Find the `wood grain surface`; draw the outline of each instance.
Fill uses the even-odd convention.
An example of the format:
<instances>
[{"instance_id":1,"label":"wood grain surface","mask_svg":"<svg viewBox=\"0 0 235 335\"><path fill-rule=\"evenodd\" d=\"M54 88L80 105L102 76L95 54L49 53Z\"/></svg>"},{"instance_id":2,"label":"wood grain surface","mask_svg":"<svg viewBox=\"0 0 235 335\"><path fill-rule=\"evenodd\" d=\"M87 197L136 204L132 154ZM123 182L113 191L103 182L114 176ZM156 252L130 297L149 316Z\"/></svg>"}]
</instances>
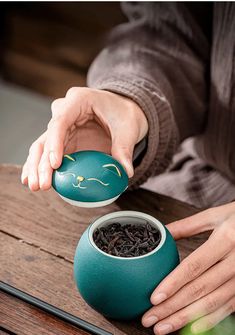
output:
<instances>
[{"instance_id":1,"label":"wood grain surface","mask_svg":"<svg viewBox=\"0 0 235 335\"><path fill-rule=\"evenodd\" d=\"M52 334L57 335L87 335L88 333L80 329L76 328L71 325L60 320L30 305L1 292L0 291L1 311L1 324L9 330L13 329L17 331L17 334L33 335L37 330L37 334L44 335Z\"/></svg>"},{"instance_id":2,"label":"wood grain surface","mask_svg":"<svg viewBox=\"0 0 235 335\"><path fill-rule=\"evenodd\" d=\"M151 329L144 329L139 321L121 322L107 319L88 306L78 293L73 280L73 257L77 243L81 235L88 225L97 217L113 211L131 209L149 213L165 223L196 213L197 209L170 198L141 189L133 192L126 192L117 202L106 207L95 209L89 209L76 208L62 201L54 191L32 193L20 183L20 167L1 165L0 171L0 279L45 301L111 332L116 335L132 335L153 334ZM54 320L47 320L48 316L39 316L40 312L24 304L7 299L0 296L0 325L9 330L18 334L54 334L50 328L52 324L56 329L56 334L66 334L67 328ZM202 234L196 237L180 241L178 245L182 259L206 240L207 234ZM20 328L16 325L20 318L27 318L27 325ZM69 334L74 334L75 330L71 330ZM4 308L5 314L2 309L3 306L9 306ZM4 325L1 325L2 319L4 319ZM20 315L16 312L20 310Z\"/></svg>"}]
</instances>

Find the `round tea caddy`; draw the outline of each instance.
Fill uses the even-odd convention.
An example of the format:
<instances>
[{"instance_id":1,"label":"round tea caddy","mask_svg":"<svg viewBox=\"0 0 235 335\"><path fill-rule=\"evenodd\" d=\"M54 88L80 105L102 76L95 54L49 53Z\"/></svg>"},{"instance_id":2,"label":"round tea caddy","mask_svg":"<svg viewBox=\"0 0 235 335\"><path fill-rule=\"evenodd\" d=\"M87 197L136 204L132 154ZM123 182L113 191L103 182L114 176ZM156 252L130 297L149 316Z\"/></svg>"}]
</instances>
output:
<instances>
[{"instance_id":1,"label":"round tea caddy","mask_svg":"<svg viewBox=\"0 0 235 335\"><path fill-rule=\"evenodd\" d=\"M133 211L117 211L98 218L92 223L88 227L82 235L78 243L74 260L74 276L77 287L81 295L90 306L105 316L113 319L124 320L130 320L139 317L148 309L152 306L150 299L151 294L155 288L179 263L179 256L175 241L165 226L160 221L149 215L141 212ZM93 239L93 232L98 228L114 222L137 224L145 223L146 221L160 231L161 239L157 247L147 254L135 257L124 257L114 256L106 253L97 247Z\"/></svg>"}]
</instances>

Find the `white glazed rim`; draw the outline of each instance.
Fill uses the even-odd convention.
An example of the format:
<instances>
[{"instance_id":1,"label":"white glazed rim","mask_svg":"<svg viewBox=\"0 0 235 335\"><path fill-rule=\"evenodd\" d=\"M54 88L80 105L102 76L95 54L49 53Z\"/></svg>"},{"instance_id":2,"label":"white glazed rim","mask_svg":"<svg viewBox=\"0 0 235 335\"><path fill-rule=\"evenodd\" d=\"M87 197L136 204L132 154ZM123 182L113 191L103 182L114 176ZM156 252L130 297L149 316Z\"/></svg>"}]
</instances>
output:
<instances>
[{"instance_id":1,"label":"white glazed rim","mask_svg":"<svg viewBox=\"0 0 235 335\"><path fill-rule=\"evenodd\" d=\"M88 232L88 237L90 242L94 248L95 248L101 253L108 257L114 258L115 259L130 260L144 258L149 256L153 254L159 250L163 245L165 241L166 237L166 232L164 227L162 223L152 216L142 212L134 211L116 211L118 212L113 212L100 217L93 222L90 226ZM156 228L160 231L161 237L161 238L160 242L156 248L155 248L150 252L141 256L125 257L111 255L106 253L100 249L98 247L95 243L93 239L93 234L96 229L104 223L112 219L124 218L125 217L142 219L146 221L153 226L158 227Z\"/></svg>"},{"instance_id":2,"label":"white glazed rim","mask_svg":"<svg viewBox=\"0 0 235 335\"><path fill-rule=\"evenodd\" d=\"M62 199L66 202L74 206L88 208L93 208L105 206L110 204L114 202L120 195L120 194L112 198L106 200L95 202L84 202L78 201L71 199L67 198L63 196L57 192Z\"/></svg>"}]
</instances>

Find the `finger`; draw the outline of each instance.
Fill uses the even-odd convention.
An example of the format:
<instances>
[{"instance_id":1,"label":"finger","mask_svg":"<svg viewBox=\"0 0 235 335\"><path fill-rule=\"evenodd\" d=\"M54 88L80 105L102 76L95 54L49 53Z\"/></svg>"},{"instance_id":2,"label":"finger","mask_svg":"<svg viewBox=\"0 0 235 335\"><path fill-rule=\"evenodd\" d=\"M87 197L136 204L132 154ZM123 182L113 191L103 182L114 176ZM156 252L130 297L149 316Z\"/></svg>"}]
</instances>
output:
<instances>
[{"instance_id":1,"label":"finger","mask_svg":"<svg viewBox=\"0 0 235 335\"><path fill-rule=\"evenodd\" d=\"M217 210L214 208L212 209L206 210L194 215L181 220L176 221L169 224L167 226L168 229L174 238L176 240L192 236L197 234L201 232L203 232L214 229L214 224L216 215L215 211Z\"/></svg>"},{"instance_id":2,"label":"finger","mask_svg":"<svg viewBox=\"0 0 235 335\"><path fill-rule=\"evenodd\" d=\"M190 282L196 278L216 263L221 259L228 253L230 246L226 243L221 243L221 235L216 233L211 237L202 245L191 254L185 259L163 280L153 292L150 299L151 299L152 304L156 305L160 303L170 297L186 284Z\"/></svg>"},{"instance_id":3,"label":"finger","mask_svg":"<svg viewBox=\"0 0 235 335\"><path fill-rule=\"evenodd\" d=\"M154 315L159 321L175 313L183 308L213 291L226 282L234 276L235 276L234 261L234 257L230 257L218 263L203 274L193 281L189 283L182 288L175 294L164 302L158 305L153 307L143 315L143 321L145 322L150 316ZM217 276L219 272L221 275Z\"/></svg>"},{"instance_id":4,"label":"finger","mask_svg":"<svg viewBox=\"0 0 235 335\"><path fill-rule=\"evenodd\" d=\"M125 128L125 131L119 129L117 133L116 131L111 135L112 137L112 145L111 152L112 156L116 159L122 164L126 171L130 179L133 176L134 172L132 161L134 147L136 143L135 139Z\"/></svg>"},{"instance_id":5,"label":"finger","mask_svg":"<svg viewBox=\"0 0 235 335\"><path fill-rule=\"evenodd\" d=\"M207 315L198 320L191 325L191 331L195 334L199 333L204 332L216 326L219 322L223 320L228 316L235 312L235 297L231 298L226 304L214 312ZM229 323L229 326L230 330L235 329L235 318L231 316L231 319Z\"/></svg>"},{"instance_id":6,"label":"finger","mask_svg":"<svg viewBox=\"0 0 235 335\"><path fill-rule=\"evenodd\" d=\"M134 173L134 171L132 161L133 150L134 146L128 146L125 144L118 144L115 142L116 143L112 143L112 148L111 152L113 157L119 161L123 166L126 171L129 178L133 177Z\"/></svg>"},{"instance_id":7,"label":"finger","mask_svg":"<svg viewBox=\"0 0 235 335\"><path fill-rule=\"evenodd\" d=\"M68 129L68 124L66 123L64 118L56 118L51 120L48 126L48 131L47 140L45 144L45 149L49 154L49 161L52 168L54 169L58 168L61 164L63 156L64 150L64 144L65 142Z\"/></svg>"},{"instance_id":8,"label":"finger","mask_svg":"<svg viewBox=\"0 0 235 335\"><path fill-rule=\"evenodd\" d=\"M47 190L51 187L52 175L53 170L50 164L49 157L49 152L44 150L38 167L39 181L39 185L42 190Z\"/></svg>"},{"instance_id":9,"label":"finger","mask_svg":"<svg viewBox=\"0 0 235 335\"><path fill-rule=\"evenodd\" d=\"M154 332L160 335L167 334L171 332L175 331L183 327L190 322L197 319L202 317L210 313L212 313L218 310L224 306L232 299L234 294L233 290L235 282L234 278L233 278L227 282L217 289L210 294L197 301L190 305L184 308L172 315L164 319L157 323L154 327Z\"/></svg>"},{"instance_id":10,"label":"finger","mask_svg":"<svg viewBox=\"0 0 235 335\"><path fill-rule=\"evenodd\" d=\"M92 113L91 108L89 103L90 101L89 90L84 88L79 88L75 87L68 90L65 98L58 99L53 102L51 106L52 112L52 118L48 125L48 138L46 143L47 147L46 149L49 153L49 160L52 168L56 169L60 166L62 161L66 139L68 139L70 130L75 126L73 125L80 126L84 124L92 117Z\"/></svg>"},{"instance_id":11,"label":"finger","mask_svg":"<svg viewBox=\"0 0 235 335\"><path fill-rule=\"evenodd\" d=\"M43 147L45 140L46 136L46 132L44 132L31 146L29 150L29 154L25 163L22 169L21 180L21 181L24 185L28 185L28 176L31 170L31 166L29 162L31 161L31 153L34 157L34 153L37 157L37 152L39 148L39 155L37 161L40 160L40 148L38 147L42 146ZM32 159L32 164L33 166L35 162L33 156ZM36 174L37 176L37 172L36 170Z\"/></svg>"},{"instance_id":12,"label":"finger","mask_svg":"<svg viewBox=\"0 0 235 335\"><path fill-rule=\"evenodd\" d=\"M27 159L26 161L22 168L21 179L22 184L26 185L27 187L28 183L28 174Z\"/></svg>"},{"instance_id":13,"label":"finger","mask_svg":"<svg viewBox=\"0 0 235 335\"><path fill-rule=\"evenodd\" d=\"M43 143L40 141L42 140L36 140L32 145L30 149L28 158L27 159L28 182L28 185L31 191L37 191L39 188L38 169L38 165L40 161L43 151Z\"/></svg>"}]
</instances>

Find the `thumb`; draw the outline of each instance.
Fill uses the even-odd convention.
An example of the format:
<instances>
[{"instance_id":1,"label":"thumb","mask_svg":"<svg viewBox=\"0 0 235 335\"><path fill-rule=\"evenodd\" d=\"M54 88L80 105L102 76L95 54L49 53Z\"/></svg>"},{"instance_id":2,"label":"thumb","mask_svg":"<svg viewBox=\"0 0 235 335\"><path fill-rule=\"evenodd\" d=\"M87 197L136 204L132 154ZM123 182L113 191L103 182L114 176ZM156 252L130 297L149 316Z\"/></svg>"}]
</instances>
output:
<instances>
[{"instance_id":1,"label":"thumb","mask_svg":"<svg viewBox=\"0 0 235 335\"><path fill-rule=\"evenodd\" d=\"M167 228L170 232L175 240L176 240L189 237L209 230L213 230L214 227L213 220L211 213L211 210L206 210L189 217L188 217L184 219L173 222L165 226L167 227Z\"/></svg>"},{"instance_id":2,"label":"thumb","mask_svg":"<svg viewBox=\"0 0 235 335\"><path fill-rule=\"evenodd\" d=\"M135 144L135 141L130 138L130 137L126 135L121 132L117 135L113 137L112 142L111 155L116 159L122 164L127 173L129 178L133 177L134 173L134 170L132 162L133 152Z\"/></svg>"}]
</instances>

